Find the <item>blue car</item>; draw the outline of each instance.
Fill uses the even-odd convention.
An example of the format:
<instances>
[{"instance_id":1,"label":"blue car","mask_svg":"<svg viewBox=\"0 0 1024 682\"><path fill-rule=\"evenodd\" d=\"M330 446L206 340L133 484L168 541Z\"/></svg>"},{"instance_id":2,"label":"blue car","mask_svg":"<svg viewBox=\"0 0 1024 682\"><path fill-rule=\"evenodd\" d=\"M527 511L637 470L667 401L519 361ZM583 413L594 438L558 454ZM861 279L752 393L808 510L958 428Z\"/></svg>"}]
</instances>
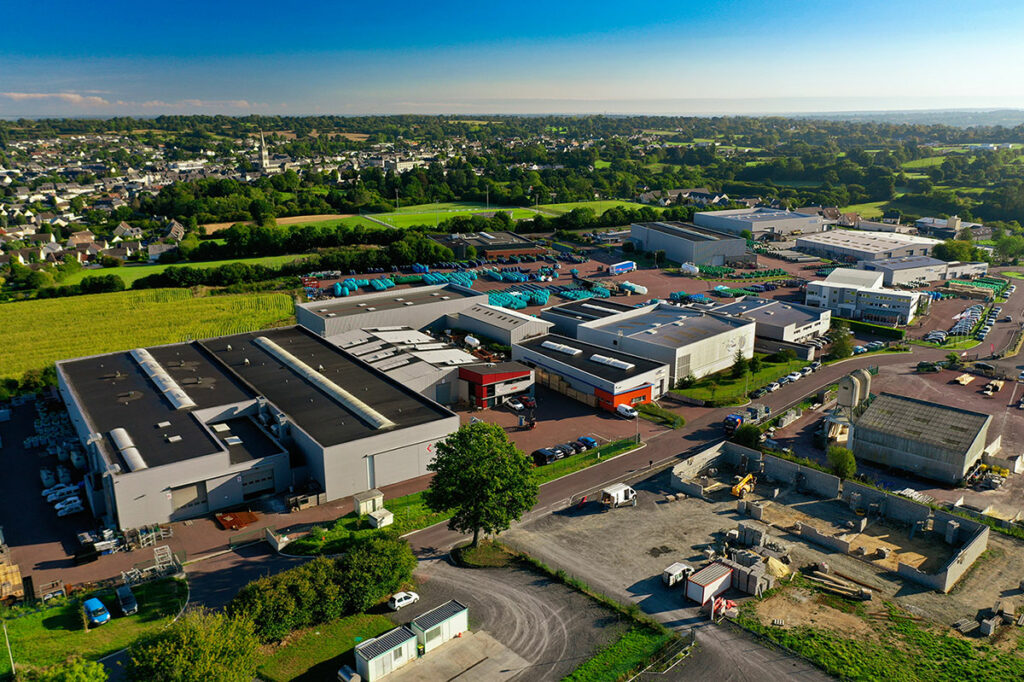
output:
<instances>
[{"instance_id":1,"label":"blue car","mask_svg":"<svg viewBox=\"0 0 1024 682\"><path fill-rule=\"evenodd\" d=\"M89 622L90 626L99 626L109 621L111 617L109 612L103 603L97 598L93 597L88 599L84 602L84 607L86 616Z\"/></svg>"},{"instance_id":2,"label":"blue car","mask_svg":"<svg viewBox=\"0 0 1024 682\"><path fill-rule=\"evenodd\" d=\"M598 442L594 438L586 436L580 436L576 442L584 446L584 449L592 449L598 447Z\"/></svg>"}]
</instances>

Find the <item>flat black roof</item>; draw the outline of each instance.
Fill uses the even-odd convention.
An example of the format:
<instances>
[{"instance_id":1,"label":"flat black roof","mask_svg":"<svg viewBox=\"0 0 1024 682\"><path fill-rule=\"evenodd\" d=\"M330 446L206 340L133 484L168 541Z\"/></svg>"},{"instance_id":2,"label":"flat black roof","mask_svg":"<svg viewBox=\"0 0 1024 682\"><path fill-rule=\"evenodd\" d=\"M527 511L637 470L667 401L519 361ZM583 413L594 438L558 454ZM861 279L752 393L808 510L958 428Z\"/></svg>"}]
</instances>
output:
<instances>
[{"instance_id":1,"label":"flat black roof","mask_svg":"<svg viewBox=\"0 0 1024 682\"><path fill-rule=\"evenodd\" d=\"M479 249L486 249L520 247L527 247L536 245L533 241L514 233L506 231L497 231L495 232L437 234L428 235L435 241L449 247L453 245L472 246Z\"/></svg>"},{"instance_id":2,"label":"flat black roof","mask_svg":"<svg viewBox=\"0 0 1024 682\"><path fill-rule=\"evenodd\" d=\"M450 416L449 411L401 385L339 348L300 326L247 333L198 342L250 386L253 392L264 397L288 415L289 419L323 446L336 445L398 428L412 427ZM377 429L255 343L256 337L266 337L332 382L353 395L393 422L396 426Z\"/></svg>"},{"instance_id":3,"label":"flat black roof","mask_svg":"<svg viewBox=\"0 0 1024 682\"><path fill-rule=\"evenodd\" d=\"M664 222L655 222L635 223L639 226L692 242L715 241L731 240L732 241L743 240L743 238L733 234L697 226L693 224L676 221L668 221Z\"/></svg>"},{"instance_id":4,"label":"flat black roof","mask_svg":"<svg viewBox=\"0 0 1024 682\"><path fill-rule=\"evenodd\" d=\"M552 334L535 338L515 344L523 348L607 381L616 382L663 367L667 365L641 357L624 353L559 335ZM603 356L631 364L632 368L624 369L592 360L593 355ZM543 347L545 342L551 342L579 350L579 354L572 355L555 349Z\"/></svg>"},{"instance_id":5,"label":"flat black roof","mask_svg":"<svg viewBox=\"0 0 1024 682\"><path fill-rule=\"evenodd\" d=\"M556 314L586 321L604 318L634 309L634 306L623 304L608 299L588 298L568 302L544 309L542 313Z\"/></svg>"}]
</instances>

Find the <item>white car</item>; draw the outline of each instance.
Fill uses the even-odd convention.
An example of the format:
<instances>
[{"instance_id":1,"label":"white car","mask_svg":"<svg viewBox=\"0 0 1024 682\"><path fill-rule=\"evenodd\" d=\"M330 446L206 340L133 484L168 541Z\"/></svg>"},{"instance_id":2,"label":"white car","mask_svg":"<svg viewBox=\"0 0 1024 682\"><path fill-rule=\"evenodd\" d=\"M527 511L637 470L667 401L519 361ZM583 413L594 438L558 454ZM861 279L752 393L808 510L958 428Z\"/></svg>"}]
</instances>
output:
<instances>
[{"instance_id":1,"label":"white car","mask_svg":"<svg viewBox=\"0 0 1024 682\"><path fill-rule=\"evenodd\" d=\"M67 485L69 484L61 484L59 483L55 485L45 489L41 493L44 498L48 498L50 495L69 489L73 491L75 490L75 486Z\"/></svg>"},{"instance_id":2,"label":"white car","mask_svg":"<svg viewBox=\"0 0 1024 682\"><path fill-rule=\"evenodd\" d=\"M766 386L766 389L770 392L774 392L780 389L781 385L780 384L776 382L772 382Z\"/></svg>"},{"instance_id":3,"label":"white car","mask_svg":"<svg viewBox=\"0 0 1024 682\"><path fill-rule=\"evenodd\" d=\"M68 486L50 494L45 500L49 503L53 503L74 496L77 491L77 487L72 486Z\"/></svg>"},{"instance_id":4,"label":"white car","mask_svg":"<svg viewBox=\"0 0 1024 682\"><path fill-rule=\"evenodd\" d=\"M85 511L81 504L77 504L69 507L65 507L57 511L57 517L66 517L78 513Z\"/></svg>"},{"instance_id":5,"label":"white car","mask_svg":"<svg viewBox=\"0 0 1024 682\"><path fill-rule=\"evenodd\" d=\"M793 372L786 377L792 382L796 382L804 376L799 372Z\"/></svg>"},{"instance_id":6,"label":"white car","mask_svg":"<svg viewBox=\"0 0 1024 682\"><path fill-rule=\"evenodd\" d=\"M526 408L518 398L513 398L508 400L505 404L512 410L516 412L521 412Z\"/></svg>"},{"instance_id":7,"label":"white car","mask_svg":"<svg viewBox=\"0 0 1024 682\"><path fill-rule=\"evenodd\" d=\"M54 506L55 510L59 512L65 509L75 507L82 507L82 502L80 498L76 496L72 496L59 501Z\"/></svg>"},{"instance_id":8,"label":"white car","mask_svg":"<svg viewBox=\"0 0 1024 682\"><path fill-rule=\"evenodd\" d=\"M636 410L632 407L628 405L623 404L616 407L616 412L622 417L631 419L636 418L638 414Z\"/></svg>"},{"instance_id":9,"label":"white car","mask_svg":"<svg viewBox=\"0 0 1024 682\"><path fill-rule=\"evenodd\" d=\"M406 606L415 603L419 601L419 596L417 593L409 591L395 593L389 600L388 605L392 610L397 611Z\"/></svg>"}]
</instances>

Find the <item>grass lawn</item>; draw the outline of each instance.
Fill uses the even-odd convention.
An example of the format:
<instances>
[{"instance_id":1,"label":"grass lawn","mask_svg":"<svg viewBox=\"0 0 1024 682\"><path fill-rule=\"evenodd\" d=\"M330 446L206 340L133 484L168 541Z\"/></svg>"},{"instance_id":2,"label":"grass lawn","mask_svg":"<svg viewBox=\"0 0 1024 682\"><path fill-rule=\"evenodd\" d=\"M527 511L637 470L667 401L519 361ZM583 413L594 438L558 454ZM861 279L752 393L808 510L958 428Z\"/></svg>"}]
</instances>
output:
<instances>
[{"instance_id":1,"label":"grass lawn","mask_svg":"<svg viewBox=\"0 0 1024 682\"><path fill-rule=\"evenodd\" d=\"M769 384L790 373L801 369L810 363L799 359L783 363L768 362L764 354L754 354L762 359L762 367L756 374L750 375L748 379L734 379L729 376L729 370L699 380L691 387L684 389L673 389L673 392L690 398L708 401L712 400L726 404L734 404L746 401L746 393ZM712 390L712 379L717 380L717 386Z\"/></svg>"},{"instance_id":2,"label":"grass lawn","mask_svg":"<svg viewBox=\"0 0 1024 682\"><path fill-rule=\"evenodd\" d=\"M884 212L884 206L889 202L883 201L873 202L851 205L840 209L843 213L850 212L855 212L866 218L875 217L880 217Z\"/></svg>"},{"instance_id":3,"label":"grass lawn","mask_svg":"<svg viewBox=\"0 0 1024 682\"><path fill-rule=\"evenodd\" d=\"M654 403L644 403L637 406L639 416L656 424L662 425L672 429L682 428L685 424L683 417L668 410Z\"/></svg>"},{"instance_id":4,"label":"grass lawn","mask_svg":"<svg viewBox=\"0 0 1024 682\"><path fill-rule=\"evenodd\" d=\"M630 673L643 667L672 639L673 635L637 624L632 626L617 640L598 652L595 656L583 663L567 676L563 678L563 682L614 682L626 678Z\"/></svg>"},{"instance_id":5,"label":"grass lawn","mask_svg":"<svg viewBox=\"0 0 1024 682\"><path fill-rule=\"evenodd\" d=\"M540 205L536 208L549 213L562 214L567 213L577 208L591 208L595 213L595 215L600 215L611 208L628 208L636 210L646 205L633 202L618 200L599 200L597 201L586 201L561 203ZM651 206L658 211L663 210L661 207Z\"/></svg>"},{"instance_id":6,"label":"grass lawn","mask_svg":"<svg viewBox=\"0 0 1024 682\"><path fill-rule=\"evenodd\" d=\"M133 587L139 606L138 614L124 617L117 610L113 590L105 590L87 596L98 596L111 611L112 617L109 622L86 631L83 622L81 604L85 597L68 600L49 608L17 618L9 618L6 622L12 652L17 665L47 666L62 662L72 655L94 660L124 648L142 634L163 627L176 614L183 604L187 590L184 582L168 579ZM5 676L11 672L7 655L0 657L0 675Z\"/></svg>"},{"instance_id":7,"label":"grass lawn","mask_svg":"<svg viewBox=\"0 0 1024 682\"><path fill-rule=\"evenodd\" d=\"M200 269L207 269L238 262L250 265L262 265L270 267L276 267L288 262L304 258L302 255L284 255L254 258L199 262L184 262L173 264L135 265L126 265L115 268L91 269L83 269L68 276L57 284L61 286L80 283L84 277L92 275L103 275L114 274L119 276L129 288L133 282L144 277L162 272L169 267L188 266Z\"/></svg>"},{"instance_id":8,"label":"grass lawn","mask_svg":"<svg viewBox=\"0 0 1024 682\"><path fill-rule=\"evenodd\" d=\"M11 377L19 378L28 370L40 370L58 360L146 346L179 342L189 339L202 339L294 323L294 308L291 296L279 293L212 296L196 296L188 289L153 289L50 299L40 299L0 304L4 342L0 350L0 378Z\"/></svg>"},{"instance_id":9,"label":"grass lawn","mask_svg":"<svg viewBox=\"0 0 1024 682\"><path fill-rule=\"evenodd\" d=\"M1014 632L1010 632L1010 648L990 644L988 640L961 637L952 633L948 627L915 620L891 602L864 604L821 593L807 586L807 582L797 578L794 582L768 592L760 598L747 600L740 607L739 624L765 638L805 658L832 675L843 679L862 680L922 682L958 682L962 680L999 680L1024 679L1024 639ZM768 599L784 599L807 604L845 618L858 618L865 628L853 631L832 626L827 615L817 621L821 624L780 628L769 625L771 614L757 611L759 603Z\"/></svg>"},{"instance_id":10,"label":"grass lawn","mask_svg":"<svg viewBox=\"0 0 1024 682\"><path fill-rule=\"evenodd\" d=\"M489 539L482 539L475 548L465 544L455 549L460 562L471 567L504 567L512 563L514 556L508 552L504 546Z\"/></svg>"},{"instance_id":11,"label":"grass lawn","mask_svg":"<svg viewBox=\"0 0 1024 682\"><path fill-rule=\"evenodd\" d=\"M594 165L595 169L602 169L607 168L611 166L611 162L609 161L599 159L595 161Z\"/></svg>"},{"instance_id":12,"label":"grass lawn","mask_svg":"<svg viewBox=\"0 0 1024 682\"><path fill-rule=\"evenodd\" d=\"M288 545L289 553L311 555L322 554L336 554L344 551L351 540L379 532L370 526L368 518L361 518L353 512L336 520L328 527L314 527L309 534ZM394 523L386 529L403 534L426 527L450 518L450 512L438 513L430 511L423 501L421 492L385 501L385 508L394 514Z\"/></svg>"},{"instance_id":13,"label":"grass lawn","mask_svg":"<svg viewBox=\"0 0 1024 682\"><path fill-rule=\"evenodd\" d=\"M1004 271L998 275L1005 276L1010 278L1019 279L1024 279L1024 273L1020 272L1012 271Z\"/></svg>"},{"instance_id":14,"label":"grass lawn","mask_svg":"<svg viewBox=\"0 0 1024 682\"><path fill-rule=\"evenodd\" d=\"M265 648L266 658L258 670L260 677L268 682L283 682L296 681L309 682L335 679L337 671L341 666L347 664L354 667L354 659L351 652L355 645L361 641L375 637L393 628L393 623L383 615L358 614L314 627L289 637L285 645Z\"/></svg>"},{"instance_id":15,"label":"grass lawn","mask_svg":"<svg viewBox=\"0 0 1024 682\"><path fill-rule=\"evenodd\" d=\"M349 227L353 227L360 226L371 229L382 229L380 225L362 216L351 216L346 218L336 218L328 220L315 220L305 221L291 224L287 227L292 228L309 226L326 227L336 227L342 225Z\"/></svg>"}]
</instances>

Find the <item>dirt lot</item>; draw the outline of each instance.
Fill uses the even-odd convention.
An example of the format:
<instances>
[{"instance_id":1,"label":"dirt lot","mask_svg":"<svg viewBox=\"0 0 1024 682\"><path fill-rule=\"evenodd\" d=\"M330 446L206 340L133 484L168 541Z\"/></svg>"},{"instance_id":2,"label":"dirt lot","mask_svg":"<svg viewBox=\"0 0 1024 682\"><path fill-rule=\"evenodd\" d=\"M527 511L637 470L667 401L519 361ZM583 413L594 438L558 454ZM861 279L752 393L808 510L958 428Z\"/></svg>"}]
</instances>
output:
<instances>
[{"instance_id":1,"label":"dirt lot","mask_svg":"<svg viewBox=\"0 0 1024 682\"><path fill-rule=\"evenodd\" d=\"M560 512L509 531L502 538L550 564L584 579L596 588L618 598L633 601L662 622L675 627L686 627L705 622L692 603L684 601L681 591L664 588L659 573L674 560L703 565L702 551L719 532L735 528L739 522L758 523L735 512L736 501L727 490L716 494L711 503L691 498L669 503L663 497L669 491L669 472L665 472L632 484L639 491L639 505L602 513L597 503ZM916 584L902 581L891 571L853 557L827 551L785 531L761 526L790 549L794 567L825 561L844 574L872 586L880 598L893 599L909 611L945 625L988 608L1000 597L1021 596L1017 586L1021 578L1019 566L1024 565L1024 543L992 532L988 552L949 595L941 595ZM876 540L904 540L904 530L877 526L867 534ZM746 595L734 593L729 596L742 600ZM757 493L769 492L759 484Z\"/></svg>"},{"instance_id":2,"label":"dirt lot","mask_svg":"<svg viewBox=\"0 0 1024 682\"><path fill-rule=\"evenodd\" d=\"M332 221L352 217L356 214L318 214L312 215L284 217L276 219L276 225L289 225ZM205 229L207 234L211 234L218 231L230 228L231 226L240 222L251 224L247 221L236 221L232 222L211 223L200 226Z\"/></svg>"}]
</instances>

